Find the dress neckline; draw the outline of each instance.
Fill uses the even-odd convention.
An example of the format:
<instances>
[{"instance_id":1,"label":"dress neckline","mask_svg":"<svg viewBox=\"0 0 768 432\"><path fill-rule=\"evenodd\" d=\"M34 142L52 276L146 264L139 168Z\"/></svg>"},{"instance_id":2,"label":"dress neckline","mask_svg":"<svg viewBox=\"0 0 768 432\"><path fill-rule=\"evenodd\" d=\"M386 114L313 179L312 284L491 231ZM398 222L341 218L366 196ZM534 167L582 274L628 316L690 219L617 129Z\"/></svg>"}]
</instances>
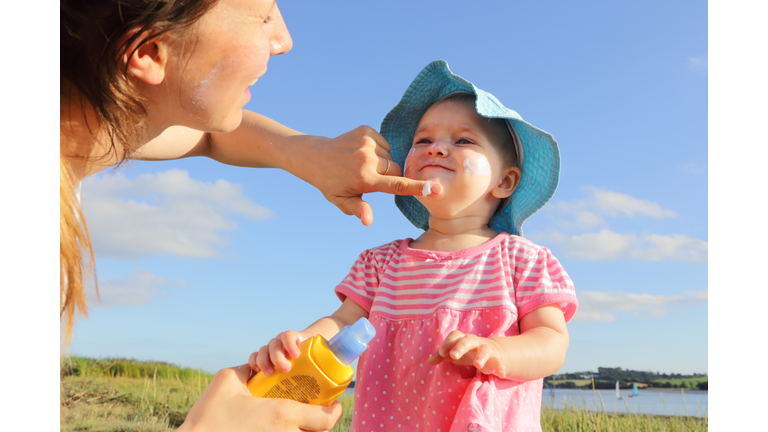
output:
<instances>
[{"instance_id":1,"label":"dress neckline","mask_svg":"<svg viewBox=\"0 0 768 432\"><path fill-rule=\"evenodd\" d=\"M505 232L501 232L491 239L479 245L456 251L450 252L434 251L419 249L414 249L410 247L410 243L414 240L410 237L403 240L400 246L400 250L406 255L440 262L441 261L458 258L464 258L476 255L491 249L510 236L511 234Z\"/></svg>"}]
</instances>

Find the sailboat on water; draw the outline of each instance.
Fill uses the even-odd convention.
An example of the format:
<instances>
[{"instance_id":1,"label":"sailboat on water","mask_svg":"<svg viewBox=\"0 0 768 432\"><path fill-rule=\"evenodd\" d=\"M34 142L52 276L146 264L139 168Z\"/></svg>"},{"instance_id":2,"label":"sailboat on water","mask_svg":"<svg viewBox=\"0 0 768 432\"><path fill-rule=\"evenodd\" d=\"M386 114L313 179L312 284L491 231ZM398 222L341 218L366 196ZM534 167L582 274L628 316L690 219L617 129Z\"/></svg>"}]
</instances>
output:
<instances>
[{"instance_id":1,"label":"sailboat on water","mask_svg":"<svg viewBox=\"0 0 768 432\"><path fill-rule=\"evenodd\" d=\"M616 397L617 399L621 399L619 388L619 381L616 381L615 390L616 388Z\"/></svg>"},{"instance_id":2,"label":"sailboat on water","mask_svg":"<svg viewBox=\"0 0 768 432\"><path fill-rule=\"evenodd\" d=\"M637 387L635 383L633 383L633 388L631 394L630 393L629 397L634 397L639 396L639 393Z\"/></svg>"}]
</instances>

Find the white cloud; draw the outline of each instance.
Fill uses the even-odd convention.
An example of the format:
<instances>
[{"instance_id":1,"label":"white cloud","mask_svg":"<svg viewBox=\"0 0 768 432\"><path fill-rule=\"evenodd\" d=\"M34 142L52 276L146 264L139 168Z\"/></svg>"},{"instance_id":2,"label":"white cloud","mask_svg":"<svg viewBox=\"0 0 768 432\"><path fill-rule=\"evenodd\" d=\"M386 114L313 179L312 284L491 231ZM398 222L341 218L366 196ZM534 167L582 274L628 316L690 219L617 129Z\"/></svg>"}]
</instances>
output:
<instances>
[{"instance_id":1,"label":"white cloud","mask_svg":"<svg viewBox=\"0 0 768 432\"><path fill-rule=\"evenodd\" d=\"M161 173L140 175L135 179L128 179L120 173L85 180L82 189L82 204L95 252L99 256L121 259L136 259L142 256L164 254L194 257L208 257L220 255L214 246L226 244L220 233L237 229L239 225L228 216L239 215L249 220L257 220L271 217L272 211L254 203L242 193L241 186L224 180L208 183L190 178L185 170L172 169Z\"/></svg>"},{"instance_id":2,"label":"white cloud","mask_svg":"<svg viewBox=\"0 0 768 432\"><path fill-rule=\"evenodd\" d=\"M571 258L590 261L599 260L607 260L619 258L626 253L637 239L636 235L632 234L623 235L605 229L595 233L588 233L574 236L567 239L562 245L567 256Z\"/></svg>"},{"instance_id":3,"label":"white cloud","mask_svg":"<svg viewBox=\"0 0 768 432\"><path fill-rule=\"evenodd\" d=\"M666 235L650 234L643 237L645 244L631 251L629 255L632 259L656 261L669 259L679 261L696 261L698 262L707 261L708 257L708 242L701 240L691 238L680 234Z\"/></svg>"},{"instance_id":4,"label":"white cloud","mask_svg":"<svg viewBox=\"0 0 768 432\"><path fill-rule=\"evenodd\" d=\"M658 234L618 233L608 228L608 218L624 217L644 221L651 219L665 219L678 217L675 211L664 208L656 202L637 198L625 194L588 186L584 186L580 189L590 193L585 198L558 202L548 211L554 226L547 231L540 231L529 234L530 238L543 244L550 244L558 248L558 252L572 259L592 261L625 259L630 260L657 261L664 260L706 262L708 258L708 245L706 241L693 238L681 234L663 235ZM559 230L571 231L568 235Z\"/></svg>"},{"instance_id":5,"label":"white cloud","mask_svg":"<svg viewBox=\"0 0 768 432\"><path fill-rule=\"evenodd\" d=\"M705 262L708 258L708 242L678 234L668 235L650 234L638 235L633 233L627 234L620 234L603 228L600 232L580 234L569 237L559 232L555 232L547 236L548 240L559 245L567 257L574 259L590 261L623 259L653 261L669 260L680 261ZM539 238L545 237L539 234Z\"/></svg>"},{"instance_id":6,"label":"white cloud","mask_svg":"<svg viewBox=\"0 0 768 432\"><path fill-rule=\"evenodd\" d=\"M708 67L708 57L709 56L705 55L690 57L687 60L687 65L689 70L696 71L706 71Z\"/></svg>"},{"instance_id":7,"label":"white cloud","mask_svg":"<svg viewBox=\"0 0 768 432\"><path fill-rule=\"evenodd\" d=\"M662 208L657 202L636 198L626 194L589 187L583 187L582 190L590 191L591 195L586 198L569 201L561 201L554 206L556 211L568 217L573 221L561 221L560 225L564 227L581 228L601 226L606 226L605 216L615 218L621 216L633 218L642 217L658 219L676 217L676 213L671 210Z\"/></svg>"},{"instance_id":8,"label":"white cloud","mask_svg":"<svg viewBox=\"0 0 768 432\"><path fill-rule=\"evenodd\" d=\"M708 306L708 291L687 292L683 295L673 295L669 296L661 295L639 294L616 291L610 292L578 291L579 307L574 317L574 321L593 321L612 322L617 320L615 312L633 312L637 314L646 314L654 316L658 316L666 314L671 306L692 306L699 305Z\"/></svg>"},{"instance_id":9,"label":"white cloud","mask_svg":"<svg viewBox=\"0 0 768 432\"><path fill-rule=\"evenodd\" d=\"M99 297L101 305L107 306L112 305L138 305L147 304L151 299L161 297L166 289L181 286L185 286L186 282L182 280L170 281L164 276L156 275L141 269L133 269L126 279L116 279L112 278L105 280L99 281ZM91 305L95 297L95 292L91 292Z\"/></svg>"},{"instance_id":10,"label":"white cloud","mask_svg":"<svg viewBox=\"0 0 768 432\"><path fill-rule=\"evenodd\" d=\"M701 173L705 171L705 168L700 166L694 162L690 162L680 167L680 168L683 172L692 173Z\"/></svg>"}]
</instances>

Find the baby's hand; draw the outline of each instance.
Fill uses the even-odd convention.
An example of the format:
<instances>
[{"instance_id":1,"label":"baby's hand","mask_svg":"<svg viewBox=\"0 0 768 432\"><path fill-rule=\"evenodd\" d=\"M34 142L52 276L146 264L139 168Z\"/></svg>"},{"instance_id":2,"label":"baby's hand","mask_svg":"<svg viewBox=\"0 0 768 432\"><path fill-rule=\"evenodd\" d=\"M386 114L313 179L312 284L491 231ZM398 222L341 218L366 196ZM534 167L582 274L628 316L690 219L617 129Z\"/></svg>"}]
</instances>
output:
<instances>
[{"instance_id":1,"label":"baby's hand","mask_svg":"<svg viewBox=\"0 0 768 432\"><path fill-rule=\"evenodd\" d=\"M284 372L290 371L291 367L289 360L297 358L300 354L299 345L305 338L298 332L290 330L279 334L266 345L262 347L256 352L252 353L249 359L249 364L255 373L262 371L266 376L271 375L275 366Z\"/></svg>"},{"instance_id":2,"label":"baby's hand","mask_svg":"<svg viewBox=\"0 0 768 432\"><path fill-rule=\"evenodd\" d=\"M506 369L502 360L501 350L493 340L457 331L453 331L448 335L439 348L437 352L428 359L429 364L436 365L444 361L449 361L458 366L473 366L478 369L481 373L488 374L494 374L501 378L506 378Z\"/></svg>"}]
</instances>

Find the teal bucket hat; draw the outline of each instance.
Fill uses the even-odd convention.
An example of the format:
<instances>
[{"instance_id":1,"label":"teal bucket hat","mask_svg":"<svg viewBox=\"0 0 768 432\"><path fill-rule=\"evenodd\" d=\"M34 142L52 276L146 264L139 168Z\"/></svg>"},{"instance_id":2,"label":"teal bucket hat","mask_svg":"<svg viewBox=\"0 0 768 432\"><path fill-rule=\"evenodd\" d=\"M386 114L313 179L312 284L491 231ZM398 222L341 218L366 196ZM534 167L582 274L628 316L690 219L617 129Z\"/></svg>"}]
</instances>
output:
<instances>
[{"instance_id":1,"label":"teal bucket hat","mask_svg":"<svg viewBox=\"0 0 768 432\"><path fill-rule=\"evenodd\" d=\"M559 181L560 161L559 148L552 135L524 121L518 113L505 107L492 95L478 88L465 79L452 73L446 61L436 60L427 65L412 82L397 105L384 117L379 133L389 142L391 158L403 168L419 121L426 110L443 97L453 92L468 92L476 95L476 111L481 117L504 119L515 133L523 150L517 154L521 161L521 179L511 198L506 200L489 220L489 227L499 232L503 231L519 236L523 235L522 226L525 220L545 205L554 194ZM414 196L397 196L394 200L398 208L415 226L424 230L428 229L429 212Z\"/></svg>"}]
</instances>

